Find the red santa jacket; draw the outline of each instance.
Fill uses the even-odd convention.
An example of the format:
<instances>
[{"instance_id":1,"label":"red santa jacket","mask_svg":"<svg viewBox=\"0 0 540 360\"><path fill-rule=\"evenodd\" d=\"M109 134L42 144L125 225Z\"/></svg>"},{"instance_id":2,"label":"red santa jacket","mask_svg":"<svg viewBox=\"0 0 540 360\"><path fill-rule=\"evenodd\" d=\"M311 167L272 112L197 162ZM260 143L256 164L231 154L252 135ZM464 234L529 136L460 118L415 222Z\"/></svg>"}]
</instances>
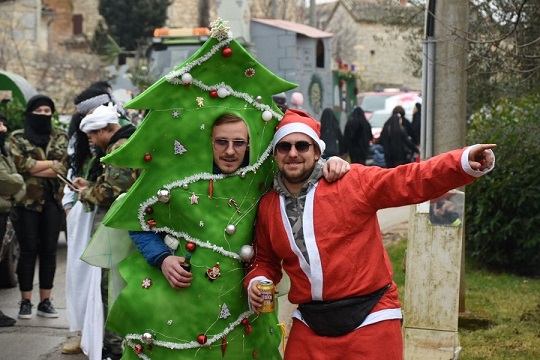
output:
<instances>
[{"instance_id":1,"label":"red santa jacket","mask_svg":"<svg viewBox=\"0 0 540 360\"><path fill-rule=\"evenodd\" d=\"M391 283L390 288L373 311L400 307L396 286L392 281L393 271L383 243L377 215L379 209L418 203L440 196L450 190L468 184L481 174L469 168L467 173L461 164L468 165L464 150L455 150L419 163L407 164L391 169L358 165L352 165L350 172L337 182L329 183L322 179L308 191L303 216L303 229L310 262L306 262L294 241L290 224L286 214L284 198L271 189L261 200L256 223L256 258L245 281L246 288L255 277L265 277L278 283L282 277L281 265L290 277L291 284L288 296L291 303L302 303L318 300L328 301L369 294Z\"/></svg>"}]
</instances>

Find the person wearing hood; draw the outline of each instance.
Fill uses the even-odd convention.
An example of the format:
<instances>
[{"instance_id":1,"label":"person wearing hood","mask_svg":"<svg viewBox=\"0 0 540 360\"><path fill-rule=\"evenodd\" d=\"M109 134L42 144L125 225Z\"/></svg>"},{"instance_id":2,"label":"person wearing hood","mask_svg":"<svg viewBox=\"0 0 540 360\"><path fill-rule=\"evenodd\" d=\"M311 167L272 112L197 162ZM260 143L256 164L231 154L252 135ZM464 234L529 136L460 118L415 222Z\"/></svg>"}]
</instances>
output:
<instances>
[{"instance_id":1,"label":"person wearing hood","mask_svg":"<svg viewBox=\"0 0 540 360\"><path fill-rule=\"evenodd\" d=\"M39 288L40 302L37 308L37 315L48 318L58 318L58 313L51 302L51 296L56 268L57 244L63 218L61 202L61 186L57 174L66 176L68 138L65 132L54 129L52 122L52 116L55 111L55 105L52 99L47 96L39 94L29 100L26 107L24 128L12 132L9 138L14 163L17 170L25 179L26 195L15 204L12 220L20 247L20 256L17 270L21 297L18 319L32 319L32 305L31 300L36 262L39 257Z\"/></svg>"},{"instance_id":2,"label":"person wearing hood","mask_svg":"<svg viewBox=\"0 0 540 360\"><path fill-rule=\"evenodd\" d=\"M14 203L20 201L26 192L25 183L23 177L18 173L12 160L9 150L5 145L5 142L8 130L8 125L6 117L0 112L0 239L3 239L6 232L8 219ZM7 316L0 311L0 327L14 326L16 320Z\"/></svg>"},{"instance_id":3,"label":"person wearing hood","mask_svg":"<svg viewBox=\"0 0 540 360\"><path fill-rule=\"evenodd\" d=\"M96 359L95 354L102 355L103 331L103 317L89 317L88 313L97 314L103 313L103 305L101 299L101 269L86 263L80 258L91 238L94 216L97 209L93 204L89 206L78 201L78 193L66 184L62 201L66 215L67 241L69 245L67 249L65 293L66 297L66 314L71 332L77 332L75 336L70 336L62 347L62 354L74 354L83 352L91 359ZM111 95L110 85L105 82L98 82L85 89L75 97L74 101L77 110L72 116L68 130L69 141L68 152L70 160L67 178L71 180L81 176L90 182L95 182L102 173L103 167L99 159L104 155L102 149L90 143L87 134L80 130L80 124L84 117L101 105L107 105L111 103L117 106L120 125L126 125L131 123L123 117L124 113Z\"/></svg>"},{"instance_id":4,"label":"person wearing hood","mask_svg":"<svg viewBox=\"0 0 540 360\"><path fill-rule=\"evenodd\" d=\"M329 108L325 108L322 113L320 120L321 126L321 139L326 143L326 148L323 155L326 157L337 156L344 157L346 150L345 141L338 122L333 110Z\"/></svg>"},{"instance_id":5,"label":"person wearing hood","mask_svg":"<svg viewBox=\"0 0 540 360\"><path fill-rule=\"evenodd\" d=\"M96 206L97 210L94 216L92 233L95 233L105 214L117 197L128 190L134 184L141 171L135 169L104 164L103 171L96 181L92 182L82 177L75 178L73 182L78 189L78 200L84 204ZM137 128L131 124L121 126L119 122L119 115L116 106L110 103L106 105L101 105L84 117L79 126L80 130L85 133L92 144L100 148L105 154L109 154L124 144ZM115 333L105 330L103 341L103 358L119 359L122 353L121 338ZM105 314L108 314L108 269L102 269L101 294Z\"/></svg>"},{"instance_id":6,"label":"person wearing hood","mask_svg":"<svg viewBox=\"0 0 540 360\"><path fill-rule=\"evenodd\" d=\"M349 119L346 124L344 131L344 138L346 145L346 149L349 155L351 163L357 163L365 165L369 154L370 141L372 140L372 131L371 126L367 119L363 110L361 107L356 107L351 114Z\"/></svg>"}]
</instances>

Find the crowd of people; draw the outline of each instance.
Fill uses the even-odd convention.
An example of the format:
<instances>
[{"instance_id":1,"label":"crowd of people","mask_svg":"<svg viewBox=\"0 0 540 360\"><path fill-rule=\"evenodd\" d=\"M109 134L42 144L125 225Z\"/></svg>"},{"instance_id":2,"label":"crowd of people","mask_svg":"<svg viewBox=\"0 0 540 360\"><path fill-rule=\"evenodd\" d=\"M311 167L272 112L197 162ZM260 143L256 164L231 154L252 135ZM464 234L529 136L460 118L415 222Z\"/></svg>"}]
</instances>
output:
<instances>
[{"instance_id":1,"label":"crowd of people","mask_svg":"<svg viewBox=\"0 0 540 360\"><path fill-rule=\"evenodd\" d=\"M95 82L75 97L76 112L72 115L67 131L60 130L53 125L53 116L56 110L53 100L46 95L38 94L28 100L24 114L24 128L9 132L7 118L0 113L0 148L1 152L0 173L0 237L4 236L8 217L13 224L20 249L17 274L21 296L17 318L23 320L31 319L35 315L46 318L56 319L60 316L53 303L53 292L56 269L58 240L62 227L65 222L68 247L66 262L66 312L70 330L80 334L64 345L62 351L67 354L85 352L92 359L121 358L121 340L113 334L103 333L104 315L107 309L106 290L106 272L85 263L80 258L95 228L110 204L134 182L139 172L129 169L126 177L115 168L112 175L110 169L100 163L100 158L122 144L135 130L121 105L114 99L111 86L105 82ZM32 297L35 268L38 263L39 300L34 314ZM0 312L0 326L13 326L17 321ZM81 344L81 332L87 336L85 343Z\"/></svg>"},{"instance_id":2,"label":"crowd of people","mask_svg":"<svg viewBox=\"0 0 540 360\"><path fill-rule=\"evenodd\" d=\"M65 219L68 248L66 262L66 312L70 330L77 334L62 346L63 354L85 353L90 360L154 358L165 359L219 358L312 359L402 359L401 304L377 218L377 210L433 200L493 170L495 144L475 145L441 154L425 161L418 161L419 123L406 120L404 108L397 106L384 126L379 139L374 139L369 122L361 106L353 109L343 131L332 108L324 109L319 122L303 110L303 94L295 91L288 102L284 91L293 85L258 68L259 82L246 81L233 96L224 87L202 96L191 73L178 74L182 83L161 81L145 91L129 105L165 103L168 110L150 108L146 119L134 125L106 82L92 83L74 98L76 108L66 133L54 127L52 119L57 108L51 98L42 94L32 97L26 105L24 127L8 133L6 118L0 114L0 236L5 232L8 217L13 223L21 251L18 268L20 298L18 320L32 319L37 301L37 316L52 319L60 317L53 301L59 232ZM259 316L265 301L259 285L263 280L279 285L286 271L291 286L286 291L289 301L297 305L285 350L278 351L282 338L276 312ZM197 67L182 67L208 74L206 61L223 62L224 70L215 77L227 76L226 66L246 57L241 46L232 41L228 45L235 56L233 61L213 51L212 39L208 40L209 56L195 60ZM84 254L95 246L98 251L125 248L120 260L110 252L107 266L93 266ZM455 209L441 200L434 207L448 223L456 224ZM154 153L134 154L128 146L151 142ZM36 263L38 267L39 301L32 300ZM13 326L17 321L0 312L0 326ZM111 288L118 275L123 279L122 286ZM174 100L182 111L171 109ZM181 131L184 138L171 139ZM266 127L270 120L278 126Z\"/></svg>"},{"instance_id":3,"label":"crowd of people","mask_svg":"<svg viewBox=\"0 0 540 360\"><path fill-rule=\"evenodd\" d=\"M419 161L420 155L420 115L421 105L416 103L412 124L406 117L404 108L399 105L394 108L391 115L385 123L379 136L374 136L370 123L360 105L352 110L342 132L334 111L330 108L324 109L319 120L321 124L321 138L326 144L326 149L323 156L339 156L347 160L352 164L371 165L384 168L391 168L412 162Z\"/></svg>"}]
</instances>

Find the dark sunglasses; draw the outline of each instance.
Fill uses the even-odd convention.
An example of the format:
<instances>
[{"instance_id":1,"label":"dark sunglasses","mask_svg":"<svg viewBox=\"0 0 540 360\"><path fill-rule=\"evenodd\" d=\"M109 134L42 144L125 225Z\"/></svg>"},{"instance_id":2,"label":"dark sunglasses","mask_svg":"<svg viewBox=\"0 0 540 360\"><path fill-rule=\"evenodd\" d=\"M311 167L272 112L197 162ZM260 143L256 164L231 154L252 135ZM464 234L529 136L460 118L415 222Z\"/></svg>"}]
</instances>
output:
<instances>
[{"instance_id":1,"label":"dark sunglasses","mask_svg":"<svg viewBox=\"0 0 540 360\"><path fill-rule=\"evenodd\" d=\"M244 140L235 140L221 139L217 139L213 141L214 149L224 151L228 149L230 143L232 143L235 150L241 150L246 148L248 144L248 142Z\"/></svg>"},{"instance_id":2,"label":"dark sunglasses","mask_svg":"<svg viewBox=\"0 0 540 360\"><path fill-rule=\"evenodd\" d=\"M280 142L276 144L275 148L278 152L282 154L286 154L289 153L293 146L294 146L297 152L300 153L304 153L308 151L309 149L313 144L306 141L299 141L295 143L286 142L284 141L285 142Z\"/></svg>"}]
</instances>

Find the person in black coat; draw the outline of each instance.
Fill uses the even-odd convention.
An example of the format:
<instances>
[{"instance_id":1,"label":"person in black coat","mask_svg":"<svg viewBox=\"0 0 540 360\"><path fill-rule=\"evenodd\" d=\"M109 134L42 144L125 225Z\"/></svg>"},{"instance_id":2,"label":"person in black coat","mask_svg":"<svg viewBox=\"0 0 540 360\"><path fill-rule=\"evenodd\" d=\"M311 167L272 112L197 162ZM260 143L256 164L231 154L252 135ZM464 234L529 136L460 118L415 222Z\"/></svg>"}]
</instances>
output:
<instances>
[{"instance_id":1,"label":"person in black coat","mask_svg":"<svg viewBox=\"0 0 540 360\"><path fill-rule=\"evenodd\" d=\"M346 150L349 154L350 162L353 163L365 164L369 153L370 142L372 138L372 133L371 126L367 120L364 112L361 107L356 107L353 111L345 127L344 134L346 146Z\"/></svg>"},{"instance_id":2,"label":"person in black coat","mask_svg":"<svg viewBox=\"0 0 540 360\"><path fill-rule=\"evenodd\" d=\"M416 146L417 145L419 144L420 140L419 136L416 136L416 134L413 128L411 123L406 117L405 111L403 107L399 105L393 109L392 114L399 114L401 115L401 119L402 125L405 129L408 135Z\"/></svg>"},{"instance_id":3,"label":"person in black coat","mask_svg":"<svg viewBox=\"0 0 540 360\"><path fill-rule=\"evenodd\" d=\"M321 127L321 139L325 142L326 146L324 153L325 157L337 156L341 156L346 152L345 149L344 139L337 119L332 109L328 108L325 108L322 114L320 119Z\"/></svg>"},{"instance_id":4,"label":"person in black coat","mask_svg":"<svg viewBox=\"0 0 540 360\"><path fill-rule=\"evenodd\" d=\"M421 132L421 104L416 102L415 107L415 108L412 119L412 128L418 142L415 144L419 145L420 144Z\"/></svg>"},{"instance_id":5,"label":"person in black coat","mask_svg":"<svg viewBox=\"0 0 540 360\"><path fill-rule=\"evenodd\" d=\"M384 147L385 160L387 168L392 168L412 161L412 154L417 153L418 149L407 133L402 121L401 114L397 113L391 116L384 125L378 142Z\"/></svg>"}]
</instances>

